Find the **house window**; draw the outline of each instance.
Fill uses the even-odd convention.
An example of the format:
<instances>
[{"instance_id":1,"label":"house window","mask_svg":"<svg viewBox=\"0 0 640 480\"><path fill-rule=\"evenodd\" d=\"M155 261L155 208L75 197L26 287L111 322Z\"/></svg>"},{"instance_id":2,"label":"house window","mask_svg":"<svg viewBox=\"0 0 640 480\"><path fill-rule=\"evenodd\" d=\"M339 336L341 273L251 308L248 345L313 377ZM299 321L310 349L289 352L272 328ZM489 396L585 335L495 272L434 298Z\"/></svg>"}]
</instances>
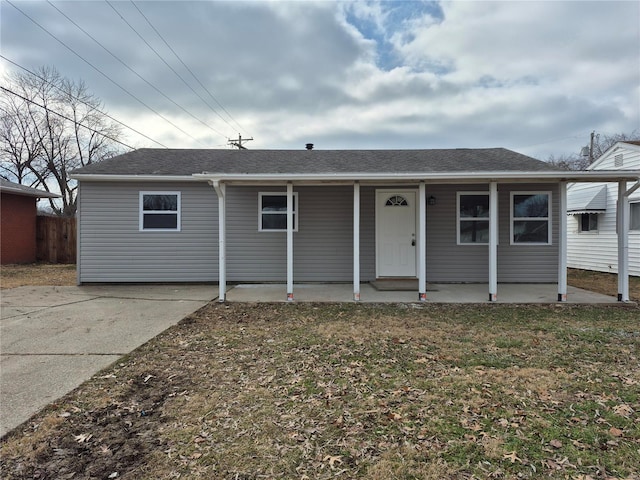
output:
<instances>
[{"instance_id":1,"label":"house window","mask_svg":"<svg viewBox=\"0 0 640 480\"><path fill-rule=\"evenodd\" d=\"M139 229L142 231L180 231L180 226L181 196L180 192L140 192L139 201Z\"/></svg>"},{"instance_id":2,"label":"house window","mask_svg":"<svg viewBox=\"0 0 640 480\"><path fill-rule=\"evenodd\" d=\"M630 231L640 231L640 202L634 202L630 204Z\"/></svg>"},{"instance_id":3,"label":"house window","mask_svg":"<svg viewBox=\"0 0 640 480\"><path fill-rule=\"evenodd\" d=\"M457 198L458 226L458 244L489 244L489 194L484 192L459 192Z\"/></svg>"},{"instance_id":4,"label":"house window","mask_svg":"<svg viewBox=\"0 0 640 480\"><path fill-rule=\"evenodd\" d=\"M597 232L598 228L598 214L585 213L580 215L579 216L579 232Z\"/></svg>"},{"instance_id":5,"label":"house window","mask_svg":"<svg viewBox=\"0 0 640 480\"><path fill-rule=\"evenodd\" d=\"M287 231L287 194L262 192L259 195L259 231ZM298 206L297 192L293 192L293 211L294 231L297 231L298 225L297 204Z\"/></svg>"},{"instance_id":6,"label":"house window","mask_svg":"<svg viewBox=\"0 0 640 480\"><path fill-rule=\"evenodd\" d=\"M551 244L551 192L511 192L511 244Z\"/></svg>"}]
</instances>

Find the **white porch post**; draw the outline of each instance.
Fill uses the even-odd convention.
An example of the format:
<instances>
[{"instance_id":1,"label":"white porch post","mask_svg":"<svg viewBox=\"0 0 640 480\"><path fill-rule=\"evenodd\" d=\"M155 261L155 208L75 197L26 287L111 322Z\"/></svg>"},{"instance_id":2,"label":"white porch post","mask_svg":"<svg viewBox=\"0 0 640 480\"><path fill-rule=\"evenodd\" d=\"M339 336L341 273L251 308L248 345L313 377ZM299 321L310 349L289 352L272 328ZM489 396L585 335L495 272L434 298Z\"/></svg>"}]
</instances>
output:
<instances>
[{"instance_id":1,"label":"white porch post","mask_svg":"<svg viewBox=\"0 0 640 480\"><path fill-rule=\"evenodd\" d=\"M497 300L497 257L498 235L498 197L497 182L490 182L489 187L489 301L493 302Z\"/></svg>"},{"instance_id":2,"label":"white porch post","mask_svg":"<svg viewBox=\"0 0 640 480\"><path fill-rule=\"evenodd\" d=\"M618 301L629 302L628 254L628 235L630 219L630 206L627 197L625 196L627 185L627 181L619 181L618 186L617 219L618 245Z\"/></svg>"},{"instance_id":3,"label":"white porch post","mask_svg":"<svg viewBox=\"0 0 640 480\"><path fill-rule=\"evenodd\" d=\"M218 296L219 302L225 302L226 298L226 185L214 180L213 185L218 197L218 211L219 257L219 263L218 267L219 271L219 294Z\"/></svg>"},{"instance_id":4,"label":"white porch post","mask_svg":"<svg viewBox=\"0 0 640 480\"><path fill-rule=\"evenodd\" d=\"M558 235L559 240L558 249L558 302L567 302L567 183L563 181L559 183L559 190Z\"/></svg>"},{"instance_id":5,"label":"white porch post","mask_svg":"<svg viewBox=\"0 0 640 480\"><path fill-rule=\"evenodd\" d=\"M353 200L353 297L354 301L360 301L360 184L357 182L354 183Z\"/></svg>"},{"instance_id":6,"label":"white porch post","mask_svg":"<svg viewBox=\"0 0 640 480\"><path fill-rule=\"evenodd\" d=\"M418 273L419 295L419 301L426 301L427 297L426 292L426 190L424 182L420 182L419 187L418 218L419 216L418 228Z\"/></svg>"},{"instance_id":7,"label":"white porch post","mask_svg":"<svg viewBox=\"0 0 640 480\"><path fill-rule=\"evenodd\" d=\"M293 186L291 182L287 182L287 187L287 301L294 301L293 284L293 231L294 227L293 206Z\"/></svg>"}]
</instances>

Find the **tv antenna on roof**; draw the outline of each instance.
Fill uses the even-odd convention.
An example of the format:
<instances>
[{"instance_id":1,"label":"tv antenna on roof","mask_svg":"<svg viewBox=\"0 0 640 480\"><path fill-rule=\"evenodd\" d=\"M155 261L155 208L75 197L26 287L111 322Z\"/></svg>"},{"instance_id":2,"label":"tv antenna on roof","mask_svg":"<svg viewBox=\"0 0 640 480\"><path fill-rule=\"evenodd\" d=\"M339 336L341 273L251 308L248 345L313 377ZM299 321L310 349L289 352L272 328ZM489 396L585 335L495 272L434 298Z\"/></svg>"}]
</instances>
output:
<instances>
[{"instance_id":1,"label":"tv antenna on roof","mask_svg":"<svg viewBox=\"0 0 640 480\"><path fill-rule=\"evenodd\" d=\"M243 145L243 142L253 141L253 137L243 139L241 135L239 134L237 139L228 139L228 144L232 146L236 147L240 150L244 150L248 149Z\"/></svg>"}]
</instances>

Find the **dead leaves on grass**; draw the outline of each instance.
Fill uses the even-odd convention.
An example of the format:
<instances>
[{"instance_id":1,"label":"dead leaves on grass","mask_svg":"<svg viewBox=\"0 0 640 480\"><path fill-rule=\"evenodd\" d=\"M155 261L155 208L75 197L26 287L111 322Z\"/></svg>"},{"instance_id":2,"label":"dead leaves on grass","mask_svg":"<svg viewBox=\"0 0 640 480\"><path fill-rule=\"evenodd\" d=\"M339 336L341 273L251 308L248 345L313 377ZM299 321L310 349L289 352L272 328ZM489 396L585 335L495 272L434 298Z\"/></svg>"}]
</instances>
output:
<instances>
[{"instance_id":1,"label":"dead leaves on grass","mask_svg":"<svg viewBox=\"0 0 640 480\"><path fill-rule=\"evenodd\" d=\"M86 387L89 396L103 395L102 404L63 409L55 416L70 442L92 461L101 458L122 459L122 442L139 441L143 468L147 477L230 478L425 478L490 478L550 476L560 478L606 478L616 460L625 456L640 459L640 441L637 398L629 394L639 377L629 366L638 364L633 336L613 365L576 356L569 365L557 366L547 357L562 355L566 346L549 333L523 331L519 342L503 340L497 349L495 338L507 338L502 327L475 325L461 319L431 320L434 311L421 310L414 314L394 314L392 309L351 307L211 305L146 346L132 361L96 379L94 387ZM503 351L508 359L527 359L499 367L467 363L470 353L498 355ZM103 470L105 475L115 472L126 478L129 467L110 463ZM65 444L57 457L72 456L74 450ZM637 473L637 468L623 465L627 472ZM119 433L108 427L118 425Z\"/></svg>"}]
</instances>

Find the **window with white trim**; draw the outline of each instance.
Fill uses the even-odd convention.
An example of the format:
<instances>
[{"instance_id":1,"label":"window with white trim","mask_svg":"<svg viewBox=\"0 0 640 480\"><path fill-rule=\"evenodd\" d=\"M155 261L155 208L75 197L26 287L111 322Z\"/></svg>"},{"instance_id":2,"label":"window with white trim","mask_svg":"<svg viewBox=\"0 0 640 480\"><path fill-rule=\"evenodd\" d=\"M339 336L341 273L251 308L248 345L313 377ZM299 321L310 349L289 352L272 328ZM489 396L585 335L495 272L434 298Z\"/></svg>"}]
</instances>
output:
<instances>
[{"instance_id":1,"label":"window with white trim","mask_svg":"<svg viewBox=\"0 0 640 480\"><path fill-rule=\"evenodd\" d=\"M457 197L457 230L458 244L489 244L489 192L458 192Z\"/></svg>"},{"instance_id":2,"label":"window with white trim","mask_svg":"<svg viewBox=\"0 0 640 480\"><path fill-rule=\"evenodd\" d=\"M258 218L259 231L274 232L287 231L287 195L282 193L274 192L259 192L259 220ZM293 192L293 215L294 231L298 231L298 220L297 209L298 201L297 192Z\"/></svg>"},{"instance_id":3,"label":"window with white trim","mask_svg":"<svg viewBox=\"0 0 640 480\"><path fill-rule=\"evenodd\" d=\"M630 205L630 231L636 231L640 232L640 202L631 202Z\"/></svg>"},{"instance_id":4,"label":"window with white trim","mask_svg":"<svg viewBox=\"0 0 640 480\"><path fill-rule=\"evenodd\" d=\"M511 244L539 244L550 245L552 228L551 219L551 192L511 192Z\"/></svg>"},{"instance_id":5,"label":"window with white trim","mask_svg":"<svg viewBox=\"0 0 640 480\"><path fill-rule=\"evenodd\" d=\"M579 224L579 233L594 233L598 231L598 214L594 213L583 213L578 216Z\"/></svg>"},{"instance_id":6,"label":"window with white trim","mask_svg":"<svg viewBox=\"0 0 640 480\"><path fill-rule=\"evenodd\" d=\"M180 219L181 203L181 193L169 191L141 191L139 194L139 231L180 231L181 225Z\"/></svg>"}]
</instances>

